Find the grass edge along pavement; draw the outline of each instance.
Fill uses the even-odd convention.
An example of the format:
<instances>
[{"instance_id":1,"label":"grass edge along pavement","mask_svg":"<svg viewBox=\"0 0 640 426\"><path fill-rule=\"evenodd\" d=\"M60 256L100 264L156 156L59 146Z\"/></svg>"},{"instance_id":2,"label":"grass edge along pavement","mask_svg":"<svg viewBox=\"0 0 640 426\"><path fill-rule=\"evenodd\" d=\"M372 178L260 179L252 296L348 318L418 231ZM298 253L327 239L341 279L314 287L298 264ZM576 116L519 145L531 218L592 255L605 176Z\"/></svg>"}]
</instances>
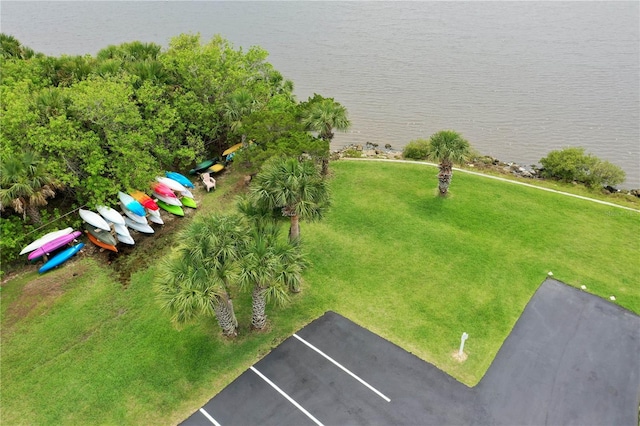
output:
<instances>
[{"instance_id":1,"label":"grass edge along pavement","mask_svg":"<svg viewBox=\"0 0 640 426\"><path fill-rule=\"evenodd\" d=\"M638 253L638 217L636 213L456 172L448 199L437 197L436 169L414 164L336 162L332 167L333 207L324 221L302 225L302 235L313 265L305 274L303 290L287 307L270 309L271 330L260 334L249 334L250 303L248 294L236 294L237 315L242 327L239 340L231 342L219 337L215 320L205 319L180 331L173 329L151 295L154 265L133 274L127 290L122 290L107 268L81 258L66 266L90 268L91 274L66 267L41 277L29 272L2 286L3 343L2 347L3 421L25 423L173 424L182 420L289 335L328 310L334 310L440 368L464 383L474 385L483 375L527 303L550 269L558 279L606 298L615 293L616 303L640 313L640 297L637 293L638 266L633 253ZM7 312L24 302L33 302L28 315L12 320L14 331L6 328ZM462 365L449 356L457 349L462 330L470 334L465 349L470 358ZM22 299L26 287L52 289L39 300ZM64 281L57 294L53 281Z\"/></svg>"}]
</instances>

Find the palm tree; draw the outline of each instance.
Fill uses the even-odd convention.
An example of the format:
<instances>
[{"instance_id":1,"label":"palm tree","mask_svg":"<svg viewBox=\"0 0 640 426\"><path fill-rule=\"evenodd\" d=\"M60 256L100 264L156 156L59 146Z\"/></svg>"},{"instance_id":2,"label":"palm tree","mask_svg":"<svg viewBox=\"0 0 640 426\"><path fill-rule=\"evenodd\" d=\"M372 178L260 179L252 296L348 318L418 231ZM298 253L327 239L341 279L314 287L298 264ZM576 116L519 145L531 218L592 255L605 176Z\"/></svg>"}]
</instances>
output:
<instances>
[{"instance_id":1,"label":"palm tree","mask_svg":"<svg viewBox=\"0 0 640 426\"><path fill-rule=\"evenodd\" d=\"M22 213L25 222L28 216L36 224L43 223L38 208L47 204L47 199L55 196L56 190L64 188L62 184L46 171L45 164L35 152L27 150L20 154L10 155L0 166L0 210L10 204L17 213Z\"/></svg>"},{"instance_id":2,"label":"palm tree","mask_svg":"<svg viewBox=\"0 0 640 426\"><path fill-rule=\"evenodd\" d=\"M280 305L288 301L288 294L287 289L293 280L298 288L301 277L302 263L301 255L293 254L297 249L296 245L278 238L279 226L272 222L259 228L255 228L247 245L245 254L241 260L240 282L244 288L252 287L252 328L261 330L265 328L267 318L266 313L266 305L270 300ZM301 263L291 262L297 258L301 259Z\"/></svg>"},{"instance_id":3,"label":"palm tree","mask_svg":"<svg viewBox=\"0 0 640 426\"><path fill-rule=\"evenodd\" d=\"M431 160L439 162L439 167L440 171L438 175L439 183L439 192L442 197L447 195L453 172L452 168L455 163L459 164L465 161L470 153L470 144L457 132L450 130L444 130L438 132L431 136L428 151L428 156Z\"/></svg>"},{"instance_id":4,"label":"palm tree","mask_svg":"<svg viewBox=\"0 0 640 426\"><path fill-rule=\"evenodd\" d=\"M163 272L158 283L158 289L163 308L171 312L173 321L179 325L191 321L200 315L215 315L224 335L230 337L237 336L237 323L232 300L229 293L231 286L240 278L236 262L243 252L247 237L246 226L239 215L209 215L193 221L181 234L181 240L188 242L180 248L178 257L168 260L162 267Z\"/></svg>"},{"instance_id":5,"label":"palm tree","mask_svg":"<svg viewBox=\"0 0 640 426\"><path fill-rule=\"evenodd\" d=\"M328 159L331 142L334 136L333 129L341 131L345 131L349 128L351 124L348 118L346 108L331 98L323 98L316 94L313 99L311 97L304 107L302 122L307 130L318 132L318 137L326 142L326 150L325 154L322 158L322 175L326 176L328 169Z\"/></svg>"},{"instance_id":6,"label":"palm tree","mask_svg":"<svg viewBox=\"0 0 640 426\"><path fill-rule=\"evenodd\" d=\"M296 241L300 235L299 219L310 220L320 219L329 205L329 198L328 187L312 161L300 161L294 158L277 157L265 163L261 172L254 178L250 189L253 202L262 208L271 211L280 210L282 216L289 217L291 223L289 235L290 241Z\"/></svg>"}]
</instances>

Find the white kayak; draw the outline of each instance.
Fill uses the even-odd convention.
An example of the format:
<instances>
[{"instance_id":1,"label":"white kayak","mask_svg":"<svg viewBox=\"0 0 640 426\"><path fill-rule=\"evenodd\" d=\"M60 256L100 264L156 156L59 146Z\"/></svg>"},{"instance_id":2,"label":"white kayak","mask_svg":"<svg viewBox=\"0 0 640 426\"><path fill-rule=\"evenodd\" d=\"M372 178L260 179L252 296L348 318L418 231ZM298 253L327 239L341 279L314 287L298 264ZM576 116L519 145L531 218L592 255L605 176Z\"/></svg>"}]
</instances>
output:
<instances>
[{"instance_id":1,"label":"white kayak","mask_svg":"<svg viewBox=\"0 0 640 426\"><path fill-rule=\"evenodd\" d=\"M158 218L160 218L161 217L159 209L154 211L155 210L146 209L147 213L148 213L149 217L154 216Z\"/></svg>"},{"instance_id":2,"label":"white kayak","mask_svg":"<svg viewBox=\"0 0 640 426\"><path fill-rule=\"evenodd\" d=\"M112 231L109 225L103 217L97 213L89 210L79 209L79 214L82 219L87 223L97 228L107 231Z\"/></svg>"},{"instance_id":3,"label":"white kayak","mask_svg":"<svg viewBox=\"0 0 640 426\"><path fill-rule=\"evenodd\" d=\"M116 234L118 234L126 236L130 236L130 234L128 229L126 226L126 222L124 225L118 224L113 224ZM124 217L123 220L124 222Z\"/></svg>"},{"instance_id":4,"label":"white kayak","mask_svg":"<svg viewBox=\"0 0 640 426\"><path fill-rule=\"evenodd\" d=\"M157 215L157 216L152 214L148 216L148 220L151 222L162 225L164 224L164 222L160 216L161 215Z\"/></svg>"},{"instance_id":5,"label":"white kayak","mask_svg":"<svg viewBox=\"0 0 640 426\"><path fill-rule=\"evenodd\" d=\"M108 222L116 224L125 225L125 221L121 214L114 209L110 207L106 206L97 206L96 208L99 214Z\"/></svg>"},{"instance_id":6,"label":"white kayak","mask_svg":"<svg viewBox=\"0 0 640 426\"><path fill-rule=\"evenodd\" d=\"M187 191L189 190L185 187L185 186L174 180L166 177L156 177L156 180L161 183L165 185L171 189L178 192Z\"/></svg>"},{"instance_id":7,"label":"white kayak","mask_svg":"<svg viewBox=\"0 0 640 426\"><path fill-rule=\"evenodd\" d=\"M155 232L153 228L149 225L147 224L143 224L130 219L129 217L125 217L125 221L127 226L132 229L143 233L153 234Z\"/></svg>"},{"instance_id":8,"label":"white kayak","mask_svg":"<svg viewBox=\"0 0 640 426\"><path fill-rule=\"evenodd\" d=\"M132 220L139 223L144 224L148 224L147 218L143 216L140 216L127 209L125 205L121 203L122 210L125 215L125 223L126 221L126 216L127 217Z\"/></svg>"},{"instance_id":9,"label":"white kayak","mask_svg":"<svg viewBox=\"0 0 640 426\"><path fill-rule=\"evenodd\" d=\"M21 250L20 255L28 253L37 249L41 247L45 244L58 238L62 236L67 235L73 232L73 228L69 227L64 229L48 233L37 239L32 242Z\"/></svg>"},{"instance_id":10,"label":"white kayak","mask_svg":"<svg viewBox=\"0 0 640 426\"><path fill-rule=\"evenodd\" d=\"M134 245L136 243L130 235L121 235L123 234L116 233L116 238L118 241L119 242L130 245Z\"/></svg>"},{"instance_id":11,"label":"white kayak","mask_svg":"<svg viewBox=\"0 0 640 426\"><path fill-rule=\"evenodd\" d=\"M180 206L181 208L182 204L181 201L176 198L163 196L153 191L152 195L158 199L170 205Z\"/></svg>"}]
</instances>

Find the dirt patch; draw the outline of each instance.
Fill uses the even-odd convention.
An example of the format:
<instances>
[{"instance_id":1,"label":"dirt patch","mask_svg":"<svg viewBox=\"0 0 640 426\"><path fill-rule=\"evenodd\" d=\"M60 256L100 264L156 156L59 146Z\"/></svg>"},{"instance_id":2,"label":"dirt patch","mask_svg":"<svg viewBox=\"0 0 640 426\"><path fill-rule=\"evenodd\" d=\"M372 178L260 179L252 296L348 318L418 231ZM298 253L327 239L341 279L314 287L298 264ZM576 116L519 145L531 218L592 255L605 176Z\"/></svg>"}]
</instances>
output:
<instances>
[{"instance_id":1,"label":"dirt patch","mask_svg":"<svg viewBox=\"0 0 640 426\"><path fill-rule=\"evenodd\" d=\"M3 329L3 333L10 329L21 319L26 317L35 312L41 312L49 310L54 304L57 299L64 293L66 283L81 276L87 271L87 266L76 260L69 262L59 273L50 275L46 274L39 277L25 284L19 296L7 307L4 320Z\"/></svg>"}]
</instances>

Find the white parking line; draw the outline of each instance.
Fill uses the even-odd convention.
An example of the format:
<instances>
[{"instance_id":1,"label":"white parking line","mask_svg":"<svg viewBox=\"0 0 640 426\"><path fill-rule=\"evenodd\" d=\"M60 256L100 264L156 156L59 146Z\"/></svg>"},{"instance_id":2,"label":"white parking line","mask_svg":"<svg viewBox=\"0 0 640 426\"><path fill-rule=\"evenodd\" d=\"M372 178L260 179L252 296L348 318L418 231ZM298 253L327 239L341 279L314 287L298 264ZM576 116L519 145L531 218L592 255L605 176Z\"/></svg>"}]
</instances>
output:
<instances>
[{"instance_id":1,"label":"white parking line","mask_svg":"<svg viewBox=\"0 0 640 426\"><path fill-rule=\"evenodd\" d=\"M375 393L383 399L388 402L390 402L390 399L382 393L362 379L346 368L313 345L305 340L294 333L293 336L294 337L318 353L348 374Z\"/></svg>"},{"instance_id":2,"label":"white parking line","mask_svg":"<svg viewBox=\"0 0 640 426\"><path fill-rule=\"evenodd\" d=\"M319 426L325 426L321 422L288 395L274 383L252 366L249 368L253 371L264 380L284 397L301 411L315 423Z\"/></svg>"},{"instance_id":3,"label":"white parking line","mask_svg":"<svg viewBox=\"0 0 640 426\"><path fill-rule=\"evenodd\" d=\"M199 410L213 425L217 426L221 426L207 411L202 408L199 409Z\"/></svg>"}]
</instances>

